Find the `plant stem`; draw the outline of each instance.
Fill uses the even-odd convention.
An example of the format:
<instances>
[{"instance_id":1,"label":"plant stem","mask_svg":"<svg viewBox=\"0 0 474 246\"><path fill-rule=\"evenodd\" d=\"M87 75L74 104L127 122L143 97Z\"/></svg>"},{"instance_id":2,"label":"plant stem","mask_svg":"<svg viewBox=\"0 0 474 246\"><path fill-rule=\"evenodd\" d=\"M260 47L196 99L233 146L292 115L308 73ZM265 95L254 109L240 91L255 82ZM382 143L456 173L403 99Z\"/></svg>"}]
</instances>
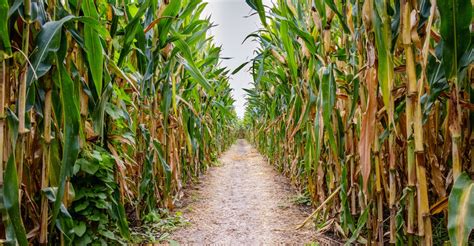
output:
<instances>
[{"instance_id":1,"label":"plant stem","mask_svg":"<svg viewBox=\"0 0 474 246\"><path fill-rule=\"evenodd\" d=\"M51 129L52 99L51 78L49 77L45 79L45 87L46 91L45 95L44 112L44 133L43 131L44 137L43 164L42 168L41 187L43 190L49 186L49 175L51 156L50 148L52 139L51 134ZM44 194L41 198L41 212L40 235L40 244L47 244L48 240L48 199Z\"/></svg>"},{"instance_id":2,"label":"plant stem","mask_svg":"<svg viewBox=\"0 0 474 246\"><path fill-rule=\"evenodd\" d=\"M4 60L3 59L2 64L0 87L0 189L2 189L4 181L3 180L3 172L4 166L3 168L4 162L3 164L4 156L4 150L5 128L5 95L7 76L7 71L6 61Z\"/></svg>"},{"instance_id":3,"label":"plant stem","mask_svg":"<svg viewBox=\"0 0 474 246\"><path fill-rule=\"evenodd\" d=\"M394 148L394 135L390 133L389 138L389 180L390 184L389 189L389 196L390 218L390 244L395 244L396 242L396 222L395 218L396 214L396 209L395 205L396 201L396 168Z\"/></svg>"},{"instance_id":4,"label":"plant stem","mask_svg":"<svg viewBox=\"0 0 474 246\"><path fill-rule=\"evenodd\" d=\"M377 126L374 126L375 135L374 146L375 171L376 173L376 185L375 189L376 193L377 217L376 221L377 225L376 229L378 233L377 238L378 236L378 245L383 245L383 234L384 236L383 229L383 200L382 179L382 175L381 173L382 169L380 157L380 145L379 141L378 136Z\"/></svg>"},{"instance_id":5,"label":"plant stem","mask_svg":"<svg viewBox=\"0 0 474 246\"><path fill-rule=\"evenodd\" d=\"M402 41L405 49L407 77L407 86L408 90L406 100L406 117L407 139L407 161L408 183L407 185L410 190L408 196L408 208L407 231L409 239L409 243L413 241L415 230L414 218L416 213L414 201L416 180L415 149L413 124L414 126L414 115L416 99L417 95L416 90L417 86L415 60L412 47L410 17L411 9L410 2L403 0L402 3L403 12L402 19Z\"/></svg>"}]
</instances>

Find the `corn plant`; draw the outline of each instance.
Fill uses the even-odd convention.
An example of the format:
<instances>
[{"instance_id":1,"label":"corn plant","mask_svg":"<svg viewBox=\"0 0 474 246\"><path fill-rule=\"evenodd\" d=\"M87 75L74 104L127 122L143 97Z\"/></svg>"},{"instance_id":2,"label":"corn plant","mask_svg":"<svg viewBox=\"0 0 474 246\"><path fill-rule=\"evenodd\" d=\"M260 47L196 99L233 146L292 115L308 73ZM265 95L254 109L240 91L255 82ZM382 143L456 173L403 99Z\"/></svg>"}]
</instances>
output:
<instances>
[{"instance_id":1,"label":"corn plant","mask_svg":"<svg viewBox=\"0 0 474 246\"><path fill-rule=\"evenodd\" d=\"M234 139L233 129L236 119L228 78L229 71L220 65L220 47L215 46L206 31L212 27L209 19L200 18L205 5L201 0L128 0L121 1L87 0L47 1L39 0L0 0L0 7L0 162L0 209L2 216L0 227L0 239L2 243L25 245L32 244L53 244L124 243L130 239L129 225L159 207L172 209L174 200L179 197L184 184L199 176Z\"/></svg>"},{"instance_id":2,"label":"corn plant","mask_svg":"<svg viewBox=\"0 0 474 246\"><path fill-rule=\"evenodd\" d=\"M474 120L473 115L473 82L472 2L463 0L448 1L360 0L341 1L327 0L277 0L273 7L263 6L261 0L246 1L261 17L263 28L249 36L261 44L252 62L253 88L248 90L248 106L244 121L249 131L249 137L263 154L268 156L282 172L288 175L294 183L308 190L314 205L326 204L316 217L322 231L330 228L348 243L415 245L433 245L431 218L448 212L446 223L452 245L466 245L474 220L472 213L472 184L468 174L473 174L474 149L472 145ZM330 226L320 221L334 221Z\"/></svg>"}]
</instances>

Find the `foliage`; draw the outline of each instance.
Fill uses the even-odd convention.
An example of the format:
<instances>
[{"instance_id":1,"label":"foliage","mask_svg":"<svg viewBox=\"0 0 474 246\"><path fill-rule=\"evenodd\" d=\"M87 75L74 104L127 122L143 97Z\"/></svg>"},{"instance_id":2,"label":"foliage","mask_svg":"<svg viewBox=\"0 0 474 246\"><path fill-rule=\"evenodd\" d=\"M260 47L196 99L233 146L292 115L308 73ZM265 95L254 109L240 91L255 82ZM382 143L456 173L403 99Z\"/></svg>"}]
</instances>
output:
<instances>
[{"instance_id":1,"label":"foliage","mask_svg":"<svg viewBox=\"0 0 474 246\"><path fill-rule=\"evenodd\" d=\"M74 244L96 242L104 244L125 243L130 239L129 226L159 208L173 209L173 202L180 197L183 186L200 175L234 140L233 130L236 120L228 77L229 71L220 65L221 48L216 46L207 32L211 27L210 21L200 17L205 5L202 0L141 0L107 1L103 0L63 1L1 0L0 5L0 74L0 208L3 222L0 226L0 237L9 243L22 245L55 243Z\"/></svg>"},{"instance_id":2,"label":"foliage","mask_svg":"<svg viewBox=\"0 0 474 246\"><path fill-rule=\"evenodd\" d=\"M72 217L75 225L73 229L75 234L74 236L75 244L80 244L85 245L99 242L103 245L107 245L107 241L117 241L121 238L129 239L130 238L128 225L123 206L117 198L118 186L115 181L114 175L115 171L115 162L112 156L108 152L98 147L90 153L84 151L83 158L78 159L74 167L74 175L71 182L76 189L72 204L70 208ZM112 228L120 228L121 237L116 236Z\"/></svg>"},{"instance_id":3,"label":"foliage","mask_svg":"<svg viewBox=\"0 0 474 246\"><path fill-rule=\"evenodd\" d=\"M271 6L259 7L259 1L247 1L261 16L265 16L262 29L247 36L260 43L256 57L252 60L253 88L248 90L248 105L244 123L249 139L301 188L307 188L314 206L323 203L335 190L340 189L339 197L330 203L320 212L317 224L331 222L325 229L329 228L349 243L353 242L432 245L433 241L431 218L432 209L438 214L447 210L456 230L461 230L461 224L455 215L461 212L459 205L448 210L447 199L454 180L459 179L462 171L472 172L473 149L472 140L474 98L472 92L473 80L472 3L463 0L447 1L386 1L380 0L316 1L278 0ZM459 203L453 196L457 188L452 188L449 204ZM472 228L466 227L462 234L465 239ZM458 243L451 237L454 246Z\"/></svg>"},{"instance_id":4,"label":"foliage","mask_svg":"<svg viewBox=\"0 0 474 246\"><path fill-rule=\"evenodd\" d=\"M184 219L181 212L177 212L173 214L165 209L161 209L158 211L153 211L146 215L143 220L144 224L138 228L134 228L132 231L132 242L136 243L153 242L162 242L167 241L171 244L175 241L169 240L170 233L174 230L180 227L188 225L189 222Z\"/></svg>"},{"instance_id":5,"label":"foliage","mask_svg":"<svg viewBox=\"0 0 474 246\"><path fill-rule=\"evenodd\" d=\"M448 207L449 218L448 219L448 229L450 238L453 245L466 245L468 241L470 233L474 227L474 183L467 174L463 173L456 180L454 184L450 195Z\"/></svg>"}]
</instances>

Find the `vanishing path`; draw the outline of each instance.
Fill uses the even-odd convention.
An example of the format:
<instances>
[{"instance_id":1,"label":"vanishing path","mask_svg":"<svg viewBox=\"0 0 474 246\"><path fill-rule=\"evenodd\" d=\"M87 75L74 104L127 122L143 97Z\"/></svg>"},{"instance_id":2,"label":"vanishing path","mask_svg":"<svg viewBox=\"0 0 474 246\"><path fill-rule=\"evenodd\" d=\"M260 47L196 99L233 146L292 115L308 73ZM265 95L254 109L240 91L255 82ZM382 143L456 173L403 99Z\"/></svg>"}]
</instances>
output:
<instances>
[{"instance_id":1,"label":"vanishing path","mask_svg":"<svg viewBox=\"0 0 474 246\"><path fill-rule=\"evenodd\" d=\"M239 140L220 158L220 166L211 168L198 185L193 190L189 191L186 200L187 205L181 209L185 218L190 220L191 224L175 232L171 237L182 244L221 244L242 245L279 244L283 243L294 244L308 243L314 240L314 229L306 228L297 231L293 229L306 218L307 214L301 210L300 206L294 204L291 200L296 194L289 184L287 180L276 172L253 147L244 140Z\"/></svg>"}]
</instances>

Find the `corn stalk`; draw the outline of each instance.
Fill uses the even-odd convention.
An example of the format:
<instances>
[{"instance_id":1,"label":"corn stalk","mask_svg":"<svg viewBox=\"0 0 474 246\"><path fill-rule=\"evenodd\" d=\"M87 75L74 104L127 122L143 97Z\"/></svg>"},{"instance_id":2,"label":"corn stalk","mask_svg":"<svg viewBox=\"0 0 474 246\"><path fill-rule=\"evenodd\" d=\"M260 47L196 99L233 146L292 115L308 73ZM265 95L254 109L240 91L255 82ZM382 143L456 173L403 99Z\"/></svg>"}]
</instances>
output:
<instances>
[{"instance_id":1,"label":"corn stalk","mask_svg":"<svg viewBox=\"0 0 474 246\"><path fill-rule=\"evenodd\" d=\"M472 4L467 1L351 1L311 1L279 0L273 6L261 7L257 3L249 5L259 13L265 12L264 28L253 35L260 44L253 62L253 88L248 91L248 108L244 119L249 138L261 152L268 156L282 172L288 175L300 189L307 191L320 215L314 224L329 229L324 221L335 221L329 228L348 243L357 241L368 244L429 245L442 243L439 238L434 238L432 220L433 216L440 217L439 212L447 209L447 199L452 183L463 171L470 172L472 150L468 142L471 135L472 93L468 69L472 62L471 23ZM335 188L341 186L340 197L322 207L318 207Z\"/></svg>"}]
</instances>

